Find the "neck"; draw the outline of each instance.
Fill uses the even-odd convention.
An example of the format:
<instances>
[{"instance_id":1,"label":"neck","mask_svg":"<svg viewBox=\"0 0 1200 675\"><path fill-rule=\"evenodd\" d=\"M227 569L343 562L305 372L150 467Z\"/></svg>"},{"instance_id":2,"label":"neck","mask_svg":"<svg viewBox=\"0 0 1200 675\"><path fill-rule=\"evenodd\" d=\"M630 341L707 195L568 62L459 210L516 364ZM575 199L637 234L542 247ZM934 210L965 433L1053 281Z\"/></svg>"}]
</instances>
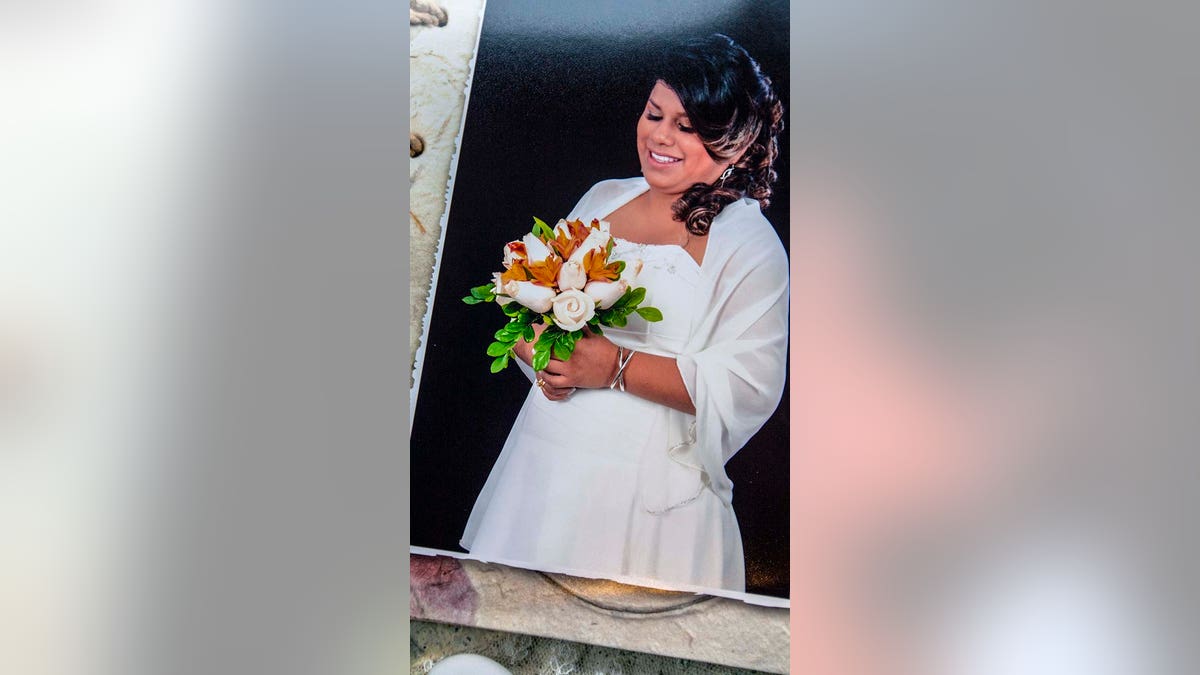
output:
<instances>
[{"instance_id":1,"label":"neck","mask_svg":"<svg viewBox=\"0 0 1200 675\"><path fill-rule=\"evenodd\" d=\"M654 219L660 221L669 221L673 220L673 206L679 196L660 192L651 189L645 195L645 205L649 213L653 215Z\"/></svg>"}]
</instances>

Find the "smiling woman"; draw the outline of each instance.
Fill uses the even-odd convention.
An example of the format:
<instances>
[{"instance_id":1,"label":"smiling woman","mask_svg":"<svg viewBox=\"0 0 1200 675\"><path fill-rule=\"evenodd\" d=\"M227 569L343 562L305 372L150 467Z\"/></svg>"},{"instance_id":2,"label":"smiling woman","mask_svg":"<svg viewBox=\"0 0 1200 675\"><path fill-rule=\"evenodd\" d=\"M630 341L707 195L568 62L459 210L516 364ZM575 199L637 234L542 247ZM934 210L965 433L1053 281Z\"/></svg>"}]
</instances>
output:
<instances>
[{"instance_id":1,"label":"smiling woman","mask_svg":"<svg viewBox=\"0 0 1200 675\"><path fill-rule=\"evenodd\" d=\"M788 328L788 262L782 243L762 213L770 198L783 112L768 79L744 49L723 35L714 35L670 49L655 69L656 80L636 127L636 149L644 177L600 182L584 195L567 219L606 219L615 242L611 256L640 271L636 284L646 288L645 301L662 310L663 320L653 323L631 316L627 326L580 339L569 361L552 360L541 372L531 370L533 344L520 341L515 349L532 383L524 404L467 522L461 543L476 559L683 590L745 590L745 567L741 537L725 465L774 413L784 389Z\"/></svg>"},{"instance_id":2,"label":"smiling woman","mask_svg":"<svg viewBox=\"0 0 1200 675\"><path fill-rule=\"evenodd\" d=\"M645 113L640 118L637 129L638 151L643 173L649 185L657 192L670 196L681 195L696 183L713 184L732 163L720 164L713 158L693 127L679 97L673 89L660 80L655 85L648 99Z\"/></svg>"}]
</instances>

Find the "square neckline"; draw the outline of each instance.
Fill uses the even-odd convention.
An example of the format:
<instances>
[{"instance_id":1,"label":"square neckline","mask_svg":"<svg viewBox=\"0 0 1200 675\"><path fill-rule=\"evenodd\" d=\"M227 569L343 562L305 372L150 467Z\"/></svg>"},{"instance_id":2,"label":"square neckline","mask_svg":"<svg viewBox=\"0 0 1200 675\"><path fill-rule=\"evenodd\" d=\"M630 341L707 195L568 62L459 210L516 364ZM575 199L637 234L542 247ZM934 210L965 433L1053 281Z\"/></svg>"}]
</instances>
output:
<instances>
[{"instance_id":1,"label":"square neckline","mask_svg":"<svg viewBox=\"0 0 1200 675\"><path fill-rule=\"evenodd\" d=\"M636 246L676 249L694 266L697 272L703 272L703 262L708 259L707 248L701 261L697 261L688 251L678 244L671 243L667 244L658 244L634 241L626 238L613 235L609 234L614 240ZM608 213L600 219L607 221L609 216L625 206L641 195L649 191L649 184L643 179L634 184L636 188L632 195L608 209Z\"/></svg>"}]
</instances>

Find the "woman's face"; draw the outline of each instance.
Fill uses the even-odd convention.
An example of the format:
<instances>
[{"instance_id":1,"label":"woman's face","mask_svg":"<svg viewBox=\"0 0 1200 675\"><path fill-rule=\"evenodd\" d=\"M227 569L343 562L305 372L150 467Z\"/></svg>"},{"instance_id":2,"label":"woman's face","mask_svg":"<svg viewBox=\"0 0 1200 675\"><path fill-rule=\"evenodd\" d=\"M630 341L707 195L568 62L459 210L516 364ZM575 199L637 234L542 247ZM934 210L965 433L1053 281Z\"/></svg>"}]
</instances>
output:
<instances>
[{"instance_id":1,"label":"woman's face","mask_svg":"<svg viewBox=\"0 0 1200 675\"><path fill-rule=\"evenodd\" d=\"M652 90L637 127L637 147L643 174L651 189L670 195L679 195L696 183L714 183L728 165L718 163L711 158L698 135L693 131L679 98L671 88L659 80Z\"/></svg>"}]
</instances>

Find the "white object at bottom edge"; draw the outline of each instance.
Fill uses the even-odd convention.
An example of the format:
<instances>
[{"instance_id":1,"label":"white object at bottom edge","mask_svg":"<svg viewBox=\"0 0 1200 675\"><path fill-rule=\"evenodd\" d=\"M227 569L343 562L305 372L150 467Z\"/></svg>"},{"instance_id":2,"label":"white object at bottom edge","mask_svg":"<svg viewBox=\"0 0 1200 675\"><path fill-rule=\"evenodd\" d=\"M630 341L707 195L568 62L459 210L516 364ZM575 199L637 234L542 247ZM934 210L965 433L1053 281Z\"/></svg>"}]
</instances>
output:
<instances>
[{"instance_id":1,"label":"white object at bottom edge","mask_svg":"<svg viewBox=\"0 0 1200 675\"><path fill-rule=\"evenodd\" d=\"M450 656L438 662L431 670L429 675L512 675L510 671L494 661L483 656L471 654L459 654Z\"/></svg>"}]
</instances>

